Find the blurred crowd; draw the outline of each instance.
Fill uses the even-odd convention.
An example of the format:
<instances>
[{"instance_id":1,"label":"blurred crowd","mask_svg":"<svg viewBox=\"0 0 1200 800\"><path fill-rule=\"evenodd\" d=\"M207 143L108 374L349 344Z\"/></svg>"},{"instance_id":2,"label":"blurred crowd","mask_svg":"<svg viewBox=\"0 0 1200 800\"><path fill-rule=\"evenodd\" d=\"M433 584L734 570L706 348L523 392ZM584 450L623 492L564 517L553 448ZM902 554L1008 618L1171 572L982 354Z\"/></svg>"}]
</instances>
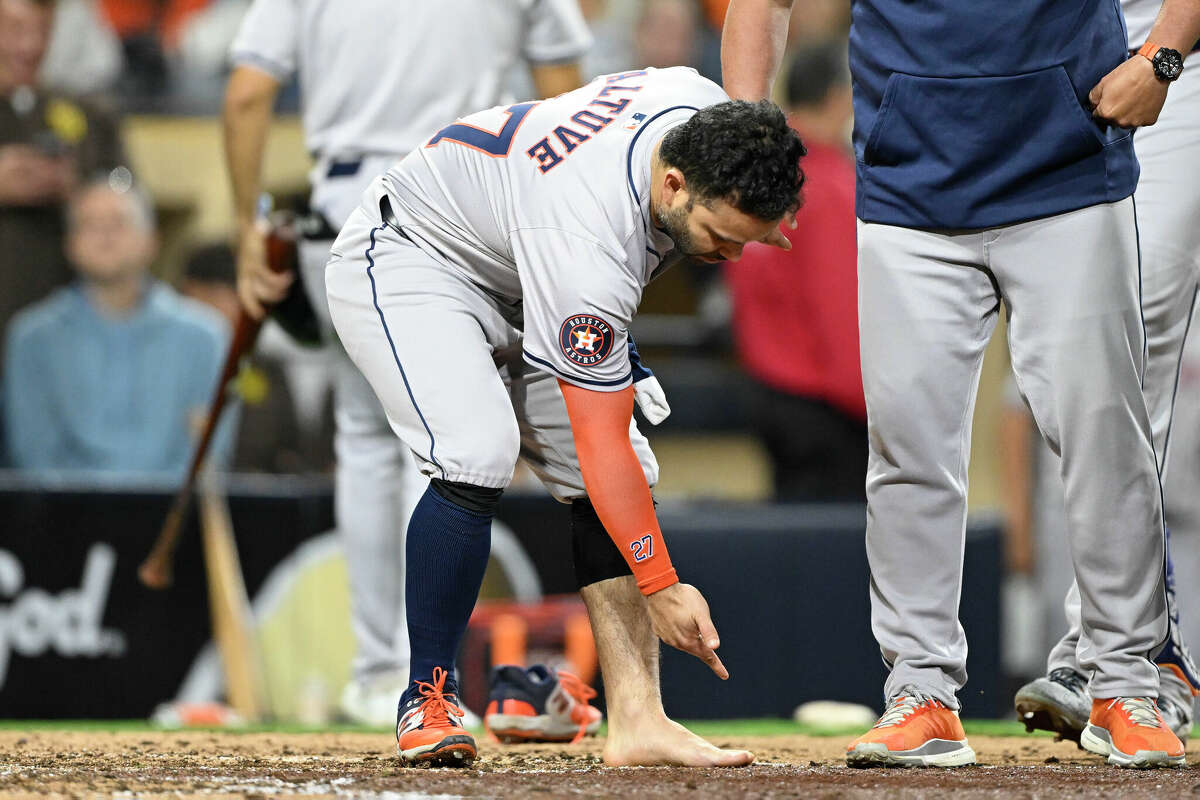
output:
<instances>
[{"instance_id":1,"label":"blurred crowd","mask_svg":"<svg viewBox=\"0 0 1200 800\"><path fill-rule=\"evenodd\" d=\"M228 49L250 0L0 0L0 172L0 465L19 470L173 476L181 474L223 361L238 307L234 256L226 242L193 242L182 264L162 269L154 199L141 190L122 142L122 114L218 114L229 68ZM759 441L770 462L776 501L863 501L867 421L859 372L851 99L845 49L850 0L808 0L796 4L789 40L791 53L777 96L807 144L805 198L787 253L751 245L739 262L702 276L688 324L719 329L721 335L705 338L707 359L737 362L744 398L741 428ZM236 470L276 472L327 471L333 462L331 413L320 389L320 358L302 354L275 328L237 379L237 404L219 432L214 460ZM1061 487L1055 488L1023 402L1014 394L1005 413L1002 446L993 456L1004 464L1009 572L1031 590L1014 592L1016 613L1045 622L1008 643L1010 669L1040 675L1040 657L1061 632L1058 599L1070 573L1061 526ZM595 41L583 64L585 77L645 66L689 65L720 81L720 31L728 0L580 0ZM1195 547L1200 521L1194 487L1200 476L1200 356L1194 337L1181 369L1168 517L1178 546ZM514 97L528 96L533 84L519 71L510 78ZM686 405L705 398L672 396L679 418L688 419ZM294 87L281 96L285 107L299 96ZM155 274L180 275L171 286Z\"/></svg>"}]
</instances>

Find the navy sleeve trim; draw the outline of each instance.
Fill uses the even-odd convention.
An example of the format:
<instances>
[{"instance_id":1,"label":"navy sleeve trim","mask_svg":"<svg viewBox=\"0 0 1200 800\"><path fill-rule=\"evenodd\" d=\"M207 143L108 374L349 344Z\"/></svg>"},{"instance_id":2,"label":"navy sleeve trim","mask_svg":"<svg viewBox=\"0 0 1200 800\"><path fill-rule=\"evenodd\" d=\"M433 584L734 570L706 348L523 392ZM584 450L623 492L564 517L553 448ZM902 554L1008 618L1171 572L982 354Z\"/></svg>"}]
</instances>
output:
<instances>
[{"instance_id":1,"label":"navy sleeve trim","mask_svg":"<svg viewBox=\"0 0 1200 800\"><path fill-rule=\"evenodd\" d=\"M619 379L604 381L583 378L563 372L550 363L533 355L527 350L523 350L523 355L526 360L555 374L570 382L606 387L618 386L631 380L633 370Z\"/></svg>"}]
</instances>

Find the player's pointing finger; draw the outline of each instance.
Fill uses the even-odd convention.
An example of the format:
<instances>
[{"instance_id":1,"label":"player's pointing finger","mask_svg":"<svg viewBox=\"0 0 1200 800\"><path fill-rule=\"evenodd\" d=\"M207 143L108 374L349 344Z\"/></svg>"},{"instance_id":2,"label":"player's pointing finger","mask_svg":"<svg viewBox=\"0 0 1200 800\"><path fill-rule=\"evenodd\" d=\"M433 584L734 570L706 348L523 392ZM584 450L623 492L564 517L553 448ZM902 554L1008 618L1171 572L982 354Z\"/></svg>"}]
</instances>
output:
<instances>
[{"instance_id":1,"label":"player's pointing finger","mask_svg":"<svg viewBox=\"0 0 1200 800\"><path fill-rule=\"evenodd\" d=\"M699 650L698 657L706 663L721 680L726 680L730 677L728 671L724 666L720 659L714 651L701 643Z\"/></svg>"}]
</instances>

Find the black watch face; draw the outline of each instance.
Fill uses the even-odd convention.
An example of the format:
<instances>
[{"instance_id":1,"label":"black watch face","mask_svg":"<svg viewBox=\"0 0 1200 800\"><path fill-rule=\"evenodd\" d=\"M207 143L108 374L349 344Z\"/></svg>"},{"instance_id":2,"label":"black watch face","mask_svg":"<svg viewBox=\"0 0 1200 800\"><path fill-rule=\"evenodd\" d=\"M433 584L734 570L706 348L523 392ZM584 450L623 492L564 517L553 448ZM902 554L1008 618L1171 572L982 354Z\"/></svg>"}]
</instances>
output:
<instances>
[{"instance_id":1,"label":"black watch face","mask_svg":"<svg viewBox=\"0 0 1200 800\"><path fill-rule=\"evenodd\" d=\"M1183 67L1183 60L1181 55L1178 51L1167 48L1160 48L1153 59L1156 75L1160 78L1167 81L1174 81L1181 74Z\"/></svg>"}]
</instances>

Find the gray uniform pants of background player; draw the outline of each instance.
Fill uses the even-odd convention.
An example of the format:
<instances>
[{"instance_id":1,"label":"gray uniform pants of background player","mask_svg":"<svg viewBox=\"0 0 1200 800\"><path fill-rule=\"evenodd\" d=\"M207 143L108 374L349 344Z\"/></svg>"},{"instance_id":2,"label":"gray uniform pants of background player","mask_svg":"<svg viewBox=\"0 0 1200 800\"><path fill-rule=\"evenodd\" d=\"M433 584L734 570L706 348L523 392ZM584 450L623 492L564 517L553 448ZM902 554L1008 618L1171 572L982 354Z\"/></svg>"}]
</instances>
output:
<instances>
[{"instance_id":1,"label":"gray uniform pants of background player","mask_svg":"<svg viewBox=\"0 0 1200 800\"><path fill-rule=\"evenodd\" d=\"M374 391L335 341L334 392L336 476L335 481L335 520L346 556L351 605L351 620L357 648L352 667L353 679L363 684L407 680L409 648L404 600L405 529L412 510L424 490L425 483L402 444L393 435ZM302 241L299 257L309 295L324 326L332 333L325 293L324 271L332 241Z\"/></svg>"},{"instance_id":2,"label":"gray uniform pants of background player","mask_svg":"<svg viewBox=\"0 0 1200 800\"><path fill-rule=\"evenodd\" d=\"M1142 170L1136 196L1141 250L1144 312L1148 346L1144 391L1152 425L1155 448L1166 475L1170 427L1182 350L1195 304L1200 270L1200 190L1195 180L1200 171L1200 59L1193 57L1187 61L1190 67L1172 88L1157 125L1138 130L1133 141ZM1077 648L1082 638L1080 587L1072 585L1065 602L1069 631L1048 656L1048 670L1064 667L1082 670ZM1176 571L1176 586L1185 598L1195 597L1195 564L1187 563ZM1182 681L1163 681L1163 690L1179 707L1190 707L1194 699ZM1195 553L1195 542L1184 541L1175 556ZM1184 611L1185 616L1200 614L1200 608L1194 601ZM1194 539L1193 531L1175 531L1176 540L1181 533ZM1187 398L1184 402L1199 403L1200 398ZM1184 491L1196 491L1196 487L1179 487Z\"/></svg>"},{"instance_id":3,"label":"gray uniform pants of background player","mask_svg":"<svg viewBox=\"0 0 1200 800\"><path fill-rule=\"evenodd\" d=\"M520 305L506 304L471 282L457 269L436 260L381 221L377 203L372 198L350 216L335 244L325 275L332 320L349 355L375 389L394 431L412 450L424 475L491 488L508 486L518 458L523 458L556 498L563 501L586 496L566 409L556 378L523 362L521 355ZM631 418L630 437L650 487L657 483L658 467L648 443Z\"/></svg>"},{"instance_id":4,"label":"gray uniform pants of background player","mask_svg":"<svg viewBox=\"0 0 1200 800\"><path fill-rule=\"evenodd\" d=\"M959 619L971 424L983 356L1003 299L1010 312L1008 332L1014 372L1043 435L1061 457L1073 564L1083 598L1079 661L1091 677L1093 696L1158 696L1158 672L1147 658L1167 637L1161 497L1147 411L1141 389L1144 354L1134 207L1129 199L1038 220L974 232L943 233L859 222L859 301L862 364L869 433L867 552L871 570L872 628L891 671L884 690L889 699L912 684L957 709L955 694L966 682L967 643Z\"/></svg>"}]
</instances>

